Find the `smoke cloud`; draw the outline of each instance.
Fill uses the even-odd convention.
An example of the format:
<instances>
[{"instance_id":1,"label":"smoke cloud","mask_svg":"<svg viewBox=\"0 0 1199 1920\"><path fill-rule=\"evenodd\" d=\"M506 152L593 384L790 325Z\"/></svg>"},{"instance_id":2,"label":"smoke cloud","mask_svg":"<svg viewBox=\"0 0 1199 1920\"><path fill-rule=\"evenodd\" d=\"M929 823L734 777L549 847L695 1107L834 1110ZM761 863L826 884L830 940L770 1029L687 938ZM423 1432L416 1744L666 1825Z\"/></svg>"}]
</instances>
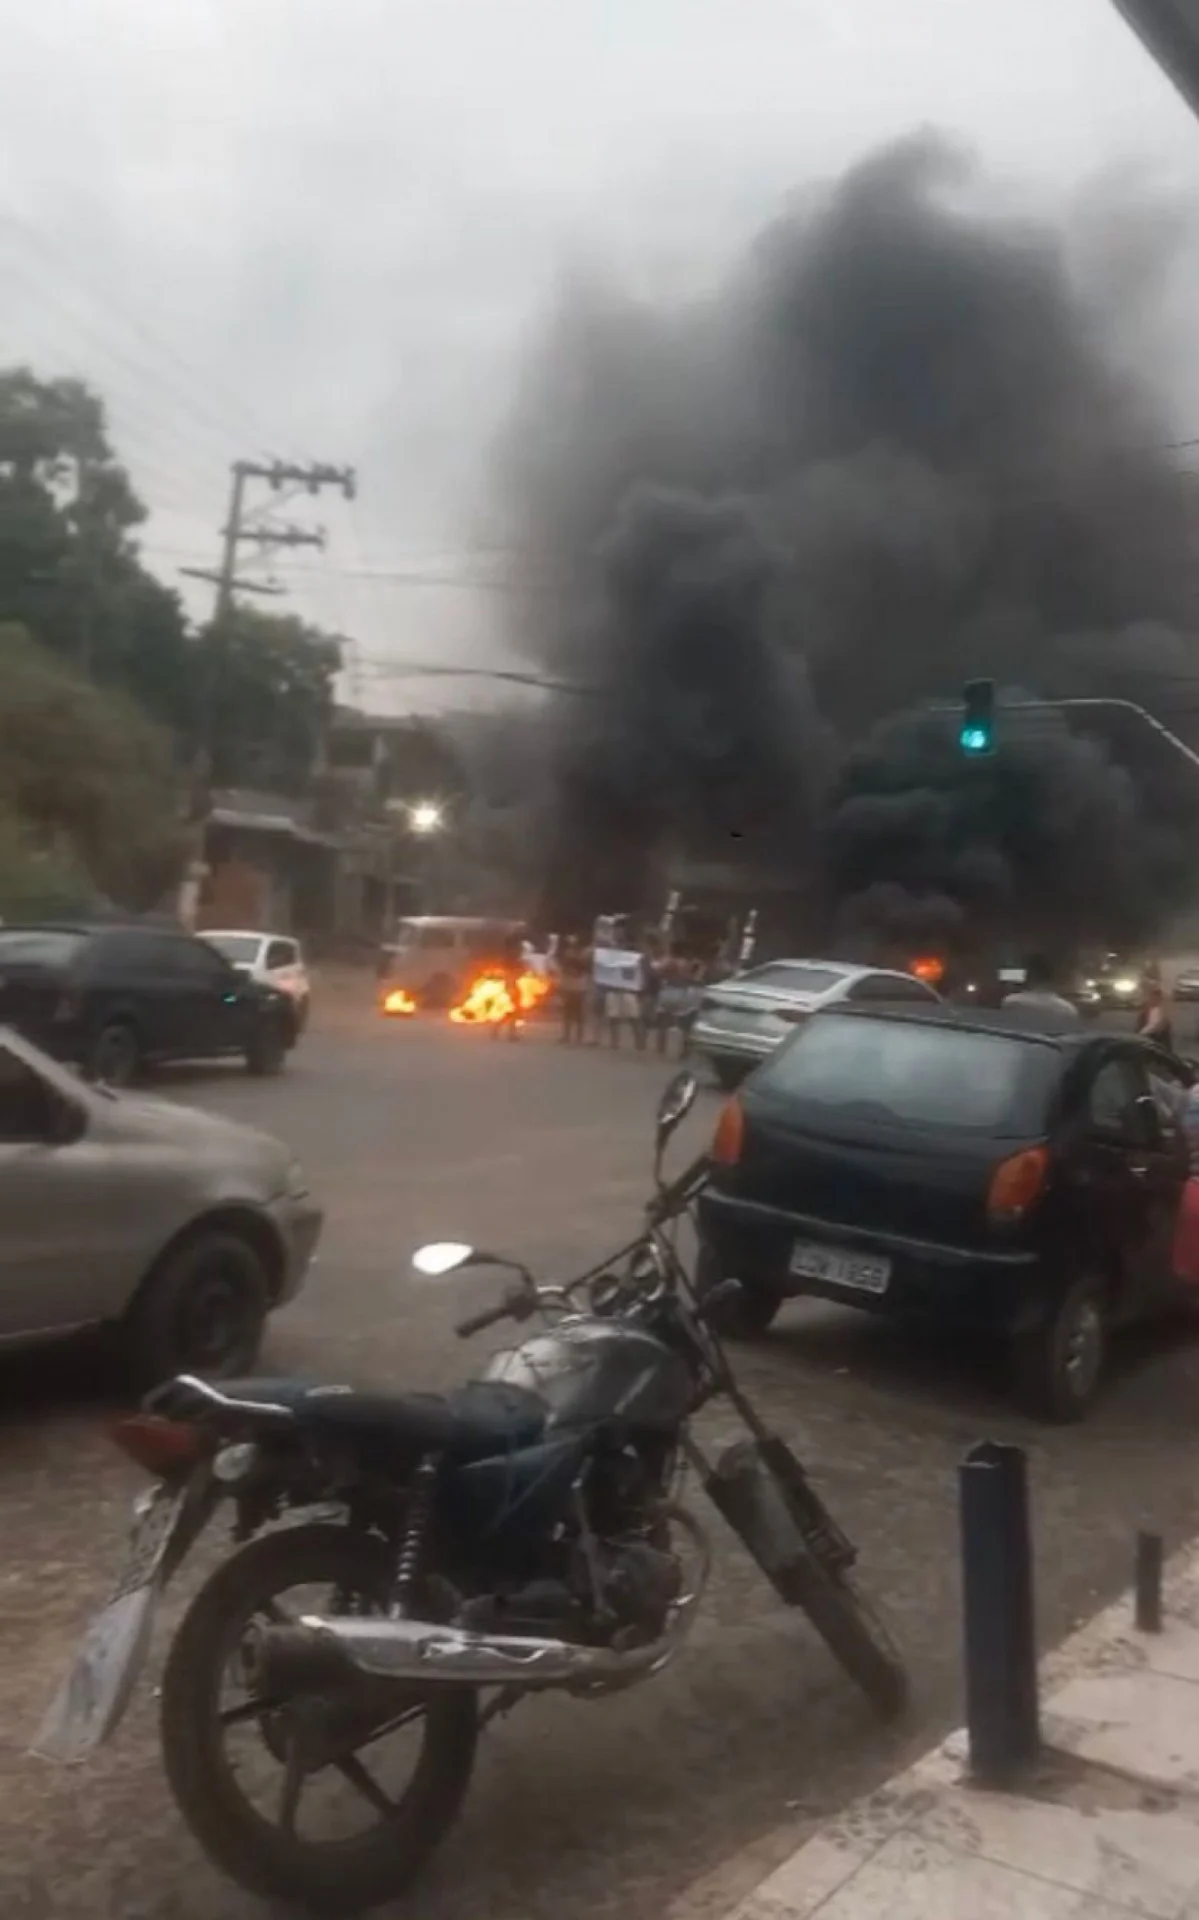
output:
<instances>
[{"instance_id":1,"label":"smoke cloud","mask_svg":"<svg viewBox=\"0 0 1199 1920\"><path fill-rule=\"evenodd\" d=\"M1195 506L1167 454L1150 391L1105 344L1105 315L1079 280L1068 235L997 210L975 170L946 142L925 134L873 155L830 186L807 194L761 235L717 294L671 310L636 302L594 282L569 285L527 372L500 455L521 645L545 667L594 689L562 715L550 906L560 920L599 908L652 904L662 849L793 876L796 890L822 902L842 938L978 938L1031 932L1067 940L1138 934L1179 898L1199 785L1135 727L1086 738L1051 716L1006 715L998 755L983 769L961 763L951 721L921 709L982 675L1029 696L1112 695L1138 700L1170 721L1198 667ZM1118 207L1121 236L1131 230L1127 195ZM1101 221L1088 205L1090 256Z\"/></svg>"}]
</instances>

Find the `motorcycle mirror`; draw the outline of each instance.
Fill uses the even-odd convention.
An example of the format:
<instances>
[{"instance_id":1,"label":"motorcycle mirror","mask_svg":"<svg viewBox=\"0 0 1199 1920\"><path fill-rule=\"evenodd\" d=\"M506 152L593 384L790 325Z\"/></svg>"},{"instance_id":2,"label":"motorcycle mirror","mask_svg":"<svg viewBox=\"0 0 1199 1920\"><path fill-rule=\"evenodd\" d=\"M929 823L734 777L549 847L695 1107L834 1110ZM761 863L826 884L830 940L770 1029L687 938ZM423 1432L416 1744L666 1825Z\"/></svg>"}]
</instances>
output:
<instances>
[{"instance_id":1,"label":"motorcycle mirror","mask_svg":"<svg viewBox=\"0 0 1199 1920\"><path fill-rule=\"evenodd\" d=\"M411 1263L415 1271L429 1277L437 1277L457 1270L468 1265L478 1264L481 1257L474 1248L465 1243L446 1242L442 1243L429 1243L420 1247L413 1253Z\"/></svg>"},{"instance_id":2,"label":"motorcycle mirror","mask_svg":"<svg viewBox=\"0 0 1199 1920\"><path fill-rule=\"evenodd\" d=\"M658 1107L656 1120L659 1149L664 1145L669 1137L687 1115L694 1103L698 1092L698 1081L692 1072L683 1070L672 1079L661 1096Z\"/></svg>"}]
</instances>

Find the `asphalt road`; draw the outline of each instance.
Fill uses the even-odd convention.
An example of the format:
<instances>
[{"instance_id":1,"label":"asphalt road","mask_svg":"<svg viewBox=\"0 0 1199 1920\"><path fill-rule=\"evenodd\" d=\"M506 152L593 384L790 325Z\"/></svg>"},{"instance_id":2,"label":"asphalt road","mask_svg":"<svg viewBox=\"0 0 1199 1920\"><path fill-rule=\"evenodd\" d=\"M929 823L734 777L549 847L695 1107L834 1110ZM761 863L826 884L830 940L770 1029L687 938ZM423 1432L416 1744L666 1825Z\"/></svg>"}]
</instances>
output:
<instances>
[{"instance_id":1,"label":"asphalt road","mask_svg":"<svg viewBox=\"0 0 1199 1920\"><path fill-rule=\"evenodd\" d=\"M912 1662L917 1706L905 1732L884 1737L804 1622L781 1609L712 1515L719 1556L711 1599L692 1647L669 1674L600 1705L551 1701L524 1708L489 1735L463 1821L409 1908L432 1920L658 1920L669 1907L696 1920L755 1877L817 1817L880 1778L959 1715L955 1468L966 1447L984 1436L1013 1437L1030 1448L1036 1502L1040 1631L1050 1644L1126 1582L1136 1527L1157 1526L1175 1543L1198 1529L1199 1348L1163 1335L1126 1349L1104 1405L1082 1430L1035 1430L1007 1406L999 1373L973 1354L902 1342L888 1329L836 1309L792 1305L740 1369L763 1409L799 1449L862 1552L862 1571ZM646 1189L651 1113L664 1070L653 1059L566 1050L536 1038L515 1046L449 1027L380 1027L366 1006L331 1009L278 1083L254 1082L233 1071L168 1080L163 1090L277 1131L301 1154L330 1214L321 1260L304 1296L273 1325L266 1364L336 1378L427 1386L460 1377L468 1362L451 1323L493 1296L495 1283L477 1274L430 1283L409 1275L408 1250L423 1239L453 1236L513 1249L547 1274L583 1264L630 1227ZM22 1753L81 1626L115 1572L136 1476L103 1439L104 1389L85 1350L0 1368L0 1904L8 1920L243 1920L265 1910L218 1879L180 1825L160 1774L149 1687L112 1748L82 1771L63 1775ZM691 1127L710 1125L714 1102L706 1095Z\"/></svg>"}]
</instances>

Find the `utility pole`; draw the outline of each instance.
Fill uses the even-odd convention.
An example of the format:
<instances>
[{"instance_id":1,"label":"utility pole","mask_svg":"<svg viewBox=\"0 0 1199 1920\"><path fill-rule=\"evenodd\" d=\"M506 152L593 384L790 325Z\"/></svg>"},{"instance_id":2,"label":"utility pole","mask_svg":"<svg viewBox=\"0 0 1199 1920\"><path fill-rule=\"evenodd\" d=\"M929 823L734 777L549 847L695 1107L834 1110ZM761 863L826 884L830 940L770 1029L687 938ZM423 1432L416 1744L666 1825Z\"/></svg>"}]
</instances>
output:
<instances>
[{"instance_id":1,"label":"utility pole","mask_svg":"<svg viewBox=\"0 0 1199 1920\"><path fill-rule=\"evenodd\" d=\"M324 532L296 527L246 524L246 493L250 481L264 482L277 494L285 485L303 487L314 497L327 487L339 488L348 501L356 497L355 469L322 462L296 463L279 460L265 462L242 459L233 462L227 520L221 531L221 557L218 569L182 568L183 573L211 582L216 589L212 621L207 636L206 659L202 662L197 757L191 807L197 838L196 853L179 894L179 915L185 924L192 924L205 869L202 857L205 821L210 804L218 662L223 627L233 609L235 592L281 595L283 587L237 577L237 565L240 548L252 544L262 549L281 547L325 546Z\"/></svg>"},{"instance_id":2,"label":"utility pole","mask_svg":"<svg viewBox=\"0 0 1199 1920\"><path fill-rule=\"evenodd\" d=\"M314 496L327 487L339 487L348 501L356 497L356 476L352 467L339 468L327 463L296 464L282 461L263 463L240 459L233 464L228 512L222 532L222 554L218 570L183 568L185 574L211 582L217 588L213 618L217 625L231 612L235 590L277 595L283 589L236 577L239 548L250 543L265 548L310 546L324 548L324 532L296 527L253 526L245 523L246 484L251 480L265 481L276 493L286 484L303 486Z\"/></svg>"}]
</instances>

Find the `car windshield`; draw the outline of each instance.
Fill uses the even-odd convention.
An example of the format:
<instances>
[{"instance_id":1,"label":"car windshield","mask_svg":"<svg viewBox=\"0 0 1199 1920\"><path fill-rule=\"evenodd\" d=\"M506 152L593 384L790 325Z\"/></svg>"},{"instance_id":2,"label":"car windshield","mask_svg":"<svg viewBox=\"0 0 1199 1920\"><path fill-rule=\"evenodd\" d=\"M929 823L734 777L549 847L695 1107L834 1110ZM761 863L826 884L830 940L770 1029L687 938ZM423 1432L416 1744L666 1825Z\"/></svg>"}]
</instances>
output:
<instances>
[{"instance_id":1,"label":"car windshield","mask_svg":"<svg viewBox=\"0 0 1199 1920\"><path fill-rule=\"evenodd\" d=\"M261 936L252 934L230 934L210 933L203 935L204 939L232 964L255 964L262 944Z\"/></svg>"},{"instance_id":2,"label":"car windshield","mask_svg":"<svg viewBox=\"0 0 1199 1920\"><path fill-rule=\"evenodd\" d=\"M738 977L736 984L773 990L793 992L804 995L820 995L830 990L844 977L840 971L801 964L773 963L753 970Z\"/></svg>"},{"instance_id":3,"label":"car windshield","mask_svg":"<svg viewBox=\"0 0 1199 1920\"><path fill-rule=\"evenodd\" d=\"M31 965L57 967L68 965L87 944L87 936L83 933L57 929L25 929L0 930L0 968L6 962L16 965Z\"/></svg>"},{"instance_id":4,"label":"car windshield","mask_svg":"<svg viewBox=\"0 0 1199 1920\"><path fill-rule=\"evenodd\" d=\"M948 1024L880 1020L821 1014L790 1044L777 1051L758 1072L753 1085L791 1107L818 1109L822 1124L879 1124L961 1129L1007 1136L1037 1131L1043 1117L1046 1089L1056 1067L1054 1051L1016 1038L958 1029Z\"/></svg>"}]
</instances>

